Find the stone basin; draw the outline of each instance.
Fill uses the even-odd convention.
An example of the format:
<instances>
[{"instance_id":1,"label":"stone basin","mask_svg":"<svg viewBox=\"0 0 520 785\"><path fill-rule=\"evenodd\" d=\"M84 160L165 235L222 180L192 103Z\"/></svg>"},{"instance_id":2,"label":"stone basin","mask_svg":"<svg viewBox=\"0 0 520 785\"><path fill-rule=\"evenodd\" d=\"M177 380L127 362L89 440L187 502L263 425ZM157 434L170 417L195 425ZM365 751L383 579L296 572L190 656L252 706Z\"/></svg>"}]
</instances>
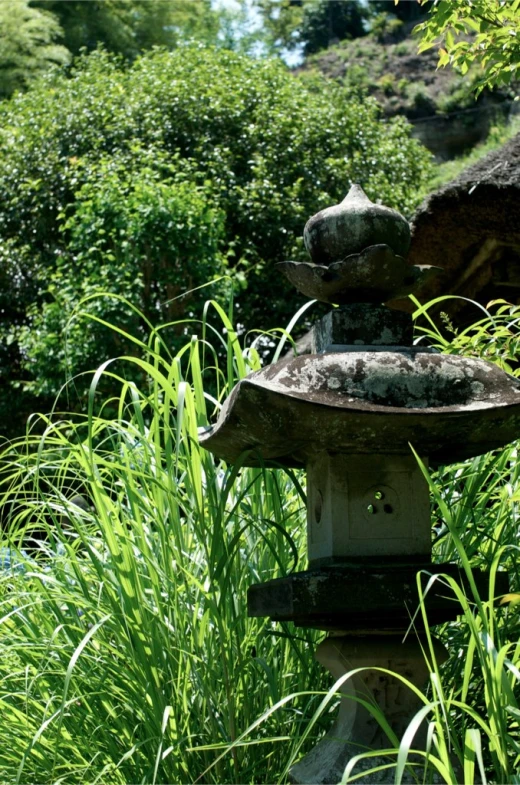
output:
<instances>
[{"instance_id":1,"label":"stone basin","mask_svg":"<svg viewBox=\"0 0 520 785\"><path fill-rule=\"evenodd\" d=\"M482 360L430 353L411 349L407 351L360 351L303 356L267 367L250 375L236 386L223 407L217 423L201 432L200 441L204 447L230 462L235 462L245 450L252 451L245 457L245 466L274 461L290 467L305 464L308 457L322 450L351 454L376 453L410 454L410 443L421 456L427 456L435 463L450 463L480 454L508 443L520 432L520 382L497 367Z\"/></svg>"}]
</instances>

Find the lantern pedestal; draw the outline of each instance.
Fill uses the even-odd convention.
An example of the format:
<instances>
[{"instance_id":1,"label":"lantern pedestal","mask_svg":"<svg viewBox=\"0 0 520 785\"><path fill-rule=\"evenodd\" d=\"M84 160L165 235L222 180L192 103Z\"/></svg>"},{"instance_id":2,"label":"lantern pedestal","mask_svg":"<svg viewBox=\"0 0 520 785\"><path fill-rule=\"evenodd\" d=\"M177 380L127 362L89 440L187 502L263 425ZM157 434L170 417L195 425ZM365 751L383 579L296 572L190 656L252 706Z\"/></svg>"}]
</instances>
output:
<instances>
[{"instance_id":1,"label":"lantern pedestal","mask_svg":"<svg viewBox=\"0 0 520 785\"><path fill-rule=\"evenodd\" d=\"M317 648L316 659L331 672L334 681L354 671L338 688L342 696L338 716L332 728L313 750L291 768L290 775L294 783L314 785L340 782L347 764L357 755L369 751L385 750L394 746L370 711L363 705L362 700L379 708L396 737L400 740L414 715L422 705L420 699L400 677L422 691L430 673L419 640L402 641L402 636L371 636L363 638L341 635L325 639ZM356 780L361 783L394 783L396 756L382 755L363 760L353 767L352 773L357 774L381 765L390 765L387 769ZM435 640L434 651L438 665L446 660L447 654L443 646ZM412 748L420 749L425 747L423 724L412 742ZM414 781L412 774L407 777L406 772L402 782ZM417 760L422 772L424 760ZM424 640L424 650L428 648Z\"/></svg>"}]
</instances>

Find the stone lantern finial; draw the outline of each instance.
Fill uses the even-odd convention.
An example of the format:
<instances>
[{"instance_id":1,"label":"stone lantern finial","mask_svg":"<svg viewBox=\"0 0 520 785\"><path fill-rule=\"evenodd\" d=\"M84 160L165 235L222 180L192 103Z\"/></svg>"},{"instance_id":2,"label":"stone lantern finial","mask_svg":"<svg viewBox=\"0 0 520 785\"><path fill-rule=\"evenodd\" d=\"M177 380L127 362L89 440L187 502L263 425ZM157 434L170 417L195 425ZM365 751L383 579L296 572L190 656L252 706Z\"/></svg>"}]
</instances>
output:
<instances>
[{"instance_id":1,"label":"stone lantern finial","mask_svg":"<svg viewBox=\"0 0 520 785\"><path fill-rule=\"evenodd\" d=\"M373 203L358 184L353 184L343 202L321 211L307 221L303 233L305 245L314 263L328 266L332 263L340 261L351 255L362 253L367 247L375 245L386 245L397 255L406 256L410 246L410 227L407 221L395 210Z\"/></svg>"},{"instance_id":2,"label":"stone lantern finial","mask_svg":"<svg viewBox=\"0 0 520 785\"><path fill-rule=\"evenodd\" d=\"M372 202L359 185L353 184L343 202L321 211L309 219L304 228L304 241L312 262L284 262L280 264L287 277L298 290L307 296L332 304L346 304L356 302L366 302L381 303L410 294L429 277L439 272L440 268L430 266L410 265L404 260L410 245L410 226L404 217L394 210Z\"/></svg>"}]
</instances>

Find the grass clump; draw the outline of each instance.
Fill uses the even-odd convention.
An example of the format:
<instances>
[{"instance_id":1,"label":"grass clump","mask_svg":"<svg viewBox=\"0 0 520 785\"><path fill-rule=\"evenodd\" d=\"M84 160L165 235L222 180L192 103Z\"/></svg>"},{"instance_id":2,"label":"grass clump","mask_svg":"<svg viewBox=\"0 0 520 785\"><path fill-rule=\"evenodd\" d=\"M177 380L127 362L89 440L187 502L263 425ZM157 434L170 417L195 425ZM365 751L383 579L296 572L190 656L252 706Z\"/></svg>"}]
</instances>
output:
<instances>
[{"instance_id":1,"label":"grass clump","mask_svg":"<svg viewBox=\"0 0 520 785\"><path fill-rule=\"evenodd\" d=\"M228 360L221 368L208 340L209 325L174 357L169 357L158 331L153 350L141 344L142 358L124 358L101 369L94 378L88 415L77 420L37 418L27 436L4 450L0 467L5 549L24 544L26 556L18 552L16 567L1 572L0 771L9 782L195 782L214 760L215 754L197 748L218 742L228 744L283 695L320 684L321 675L309 652L317 634L246 618L246 587L293 569L304 546L301 493L291 477L280 471L226 468L198 446L197 428L206 423L236 380L259 365L255 349L242 350L224 313L220 311L227 333L222 349ZM247 748L237 749L214 767L204 782L274 781L280 766L273 742L264 746L261 760ZM265 737L298 738L303 706L296 704L275 715L262 731ZM102 373L109 373L120 382L119 413L116 419L104 418L102 401L98 408L95 387ZM145 392L123 378L124 365L135 362L150 381Z\"/></svg>"}]
</instances>

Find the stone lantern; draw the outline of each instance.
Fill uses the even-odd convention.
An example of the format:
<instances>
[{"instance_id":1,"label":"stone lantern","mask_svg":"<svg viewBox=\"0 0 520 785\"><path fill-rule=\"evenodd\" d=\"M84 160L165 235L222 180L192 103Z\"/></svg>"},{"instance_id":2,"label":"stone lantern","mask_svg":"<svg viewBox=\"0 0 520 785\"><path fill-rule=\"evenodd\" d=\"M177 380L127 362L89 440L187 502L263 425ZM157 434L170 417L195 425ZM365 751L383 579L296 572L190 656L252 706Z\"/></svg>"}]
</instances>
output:
<instances>
[{"instance_id":1,"label":"stone lantern","mask_svg":"<svg viewBox=\"0 0 520 785\"><path fill-rule=\"evenodd\" d=\"M437 269L406 264L410 241L409 224L398 212L372 203L355 184L344 201L311 217L304 230L304 239L312 262L283 262L281 269L301 293L336 306L312 330L312 353L265 367L238 383L224 404L217 423L200 434L201 445L231 463L248 449L248 465L275 464L306 469L307 479L308 570L249 587L248 614L325 630L329 636L319 645L316 656L337 678L355 668L367 668L345 682L338 720L327 736L290 771L293 781L303 783L338 782L349 759L362 751L382 749L389 743L370 713L353 696L378 702L399 738L416 710L413 693L396 678L368 668L382 667L401 675L421 688L428 676L417 634L403 638L418 604L416 575L448 574L463 582L455 564L432 565L429 489L411 446L425 465L445 464L468 458L505 445L520 434L520 382L483 360L441 355L431 348L413 345L411 315L385 307L384 303L410 293ZM428 620L432 624L457 617L458 606L437 581L427 596ZM437 657L442 660L446 653L439 643ZM496 589L507 592L507 578ZM478 577L484 590L486 575Z\"/></svg>"}]
</instances>

